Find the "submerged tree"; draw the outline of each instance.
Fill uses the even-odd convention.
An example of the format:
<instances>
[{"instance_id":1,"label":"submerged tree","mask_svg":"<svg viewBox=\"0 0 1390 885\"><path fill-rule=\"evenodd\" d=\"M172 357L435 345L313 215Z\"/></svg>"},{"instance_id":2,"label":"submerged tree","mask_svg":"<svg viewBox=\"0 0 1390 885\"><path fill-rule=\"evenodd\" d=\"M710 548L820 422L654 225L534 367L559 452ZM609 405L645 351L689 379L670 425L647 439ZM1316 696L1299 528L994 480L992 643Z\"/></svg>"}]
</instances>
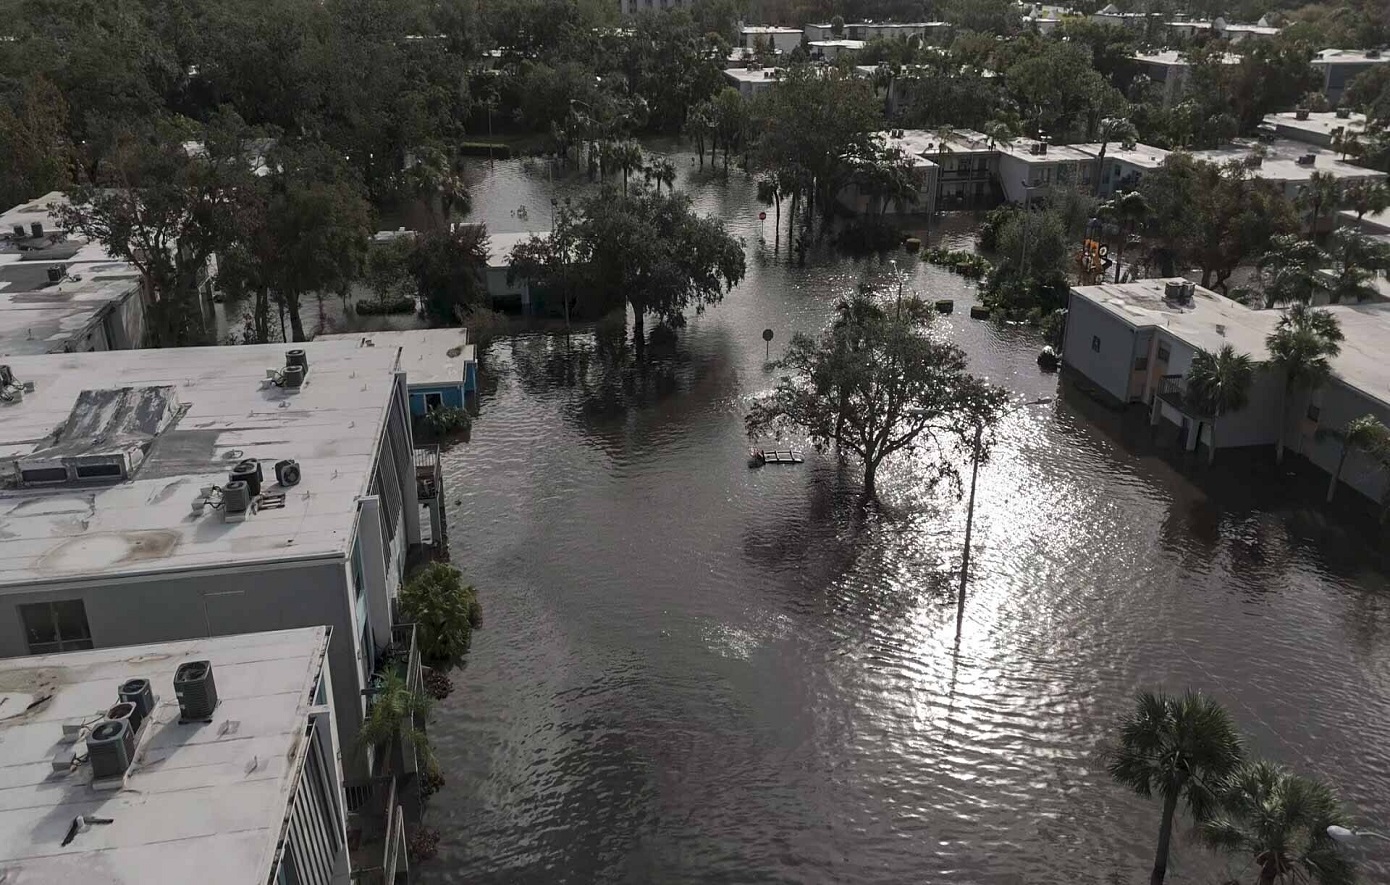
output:
<instances>
[{"instance_id":1,"label":"submerged tree","mask_svg":"<svg viewBox=\"0 0 1390 885\"><path fill-rule=\"evenodd\" d=\"M1135 710L1120 721L1118 742L1106 752L1107 769L1114 780L1143 797L1160 796L1163 804L1151 885L1162 885L1166 876L1174 822L1179 804L1185 805L1191 818L1199 822L1210 818L1227 780L1241 763L1243 751L1239 734L1228 712L1213 699L1191 690L1180 697L1145 691L1138 695Z\"/></svg>"},{"instance_id":2,"label":"submerged tree","mask_svg":"<svg viewBox=\"0 0 1390 885\"><path fill-rule=\"evenodd\" d=\"M1271 356L1271 365L1284 373L1285 381L1276 451L1276 461L1283 462L1289 405L1296 389L1315 388L1331 375L1330 360L1340 354L1340 343L1344 338L1338 320L1330 311L1312 308L1300 303L1289 307L1265 341Z\"/></svg>"},{"instance_id":3,"label":"submerged tree","mask_svg":"<svg viewBox=\"0 0 1390 885\"><path fill-rule=\"evenodd\" d=\"M423 658L432 665L453 665L459 663L468 650L473 629L481 624L481 610L473 586L464 584L459 570L444 563L435 562L425 567L403 586L399 597L400 619L404 622L413 622L418 632L418 641Z\"/></svg>"},{"instance_id":4,"label":"submerged tree","mask_svg":"<svg viewBox=\"0 0 1390 885\"><path fill-rule=\"evenodd\" d=\"M1217 429L1221 417L1244 408L1247 403L1254 376L1254 362L1249 355L1236 352L1232 345L1226 344L1216 354L1200 349L1194 356L1187 377L1187 393L1195 406L1211 419L1210 443L1208 449L1208 463L1214 462L1217 445Z\"/></svg>"},{"instance_id":5,"label":"submerged tree","mask_svg":"<svg viewBox=\"0 0 1390 885\"><path fill-rule=\"evenodd\" d=\"M755 401L745 421L751 437L794 429L804 431L819 449L834 445L863 464L865 496L875 496L877 470L888 456L929 442L939 450L973 436L976 426L992 427L997 422L1007 393L967 373L965 352L931 333L931 306L913 297L890 309L861 294L841 303L835 321L818 337L796 334L778 366L784 373L773 392ZM938 468L942 476L952 470L943 457Z\"/></svg>"},{"instance_id":6,"label":"submerged tree","mask_svg":"<svg viewBox=\"0 0 1390 885\"><path fill-rule=\"evenodd\" d=\"M1206 845L1249 860L1258 872L1258 885L1293 885L1300 882L1316 885L1350 885L1356 880L1355 867L1328 833L1328 826L1347 824L1333 788L1319 780L1300 776L1268 761L1248 762L1233 775L1220 800L1218 814L1198 824L1197 835Z\"/></svg>"},{"instance_id":7,"label":"submerged tree","mask_svg":"<svg viewBox=\"0 0 1390 885\"><path fill-rule=\"evenodd\" d=\"M1330 478L1326 499L1328 503L1332 502L1339 484L1348 455L1353 451L1360 451L1368 455L1383 470L1390 466L1390 430L1374 415L1368 414L1351 421L1341 430L1319 431L1338 440L1341 447L1336 467Z\"/></svg>"}]
</instances>

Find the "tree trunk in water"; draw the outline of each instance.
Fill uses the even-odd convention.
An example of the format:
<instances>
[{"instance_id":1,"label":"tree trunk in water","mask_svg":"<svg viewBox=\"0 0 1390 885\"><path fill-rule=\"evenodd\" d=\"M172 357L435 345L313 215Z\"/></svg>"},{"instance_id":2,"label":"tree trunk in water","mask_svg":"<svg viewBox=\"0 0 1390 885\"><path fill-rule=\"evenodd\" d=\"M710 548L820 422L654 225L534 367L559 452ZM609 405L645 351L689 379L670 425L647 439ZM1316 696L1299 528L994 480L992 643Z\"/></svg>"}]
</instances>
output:
<instances>
[{"instance_id":1,"label":"tree trunk in water","mask_svg":"<svg viewBox=\"0 0 1390 885\"><path fill-rule=\"evenodd\" d=\"M301 316L299 298L298 293L287 293L285 298L287 311L289 315L292 338L293 342L303 342L307 341Z\"/></svg>"},{"instance_id":2,"label":"tree trunk in water","mask_svg":"<svg viewBox=\"0 0 1390 885\"><path fill-rule=\"evenodd\" d=\"M878 464L872 459L865 460L865 468L863 488L864 497L868 499L876 498L876 472Z\"/></svg>"},{"instance_id":3,"label":"tree trunk in water","mask_svg":"<svg viewBox=\"0 0 1390 885\"><path fill-rule=\"evenodd\" d=\"M1217 438L1216 434L1218 417L1214 416L1210 424L1208 462L1209 465L1214 464Z\"/></svg>"},{"instance_id":4,"label":"tree trunk in water","mask_svg":"<svg viewBox=\"0 0 1390 885\"><path fill-rule=\"evenodd\" d=\"M1154 865L1150 881L1151 885L1162 885L1165 879L1170 848L1171 838L1178 797L1175 790L1172 795L1165 797L1159 836Z\"/></svg>"},{"instance_id":5,"label":"tree trunk in water","mask_svg":"<svg viewBox=\"0 0 1390 885\"><path fill-rule=\"evenodd\" d=\"M644 310L634 303L634 331L633 336L635 353L639 363L645 362L645 349Z\"/></svg>"},{"instance_id":6,"label":"tree trunk in water","mask_svg":"<svg viewBox=\"0 0 1390 885\"><path fill-rule=\"evenodd\" d=\"M1333 500L1348 453L1348 446L1344 441L1335 472L1331 476L1326 497L1326 501L1330 504Z\"/></svg>"},{"instance_id":7,"label":"tree trunk in water","mask_svg":"<svg viewBox=\"0 0 1390 885\"><path fill-rule=\"evenodd\" d=\"M1285 394L1281 403L1280 422L1276 445L1276 464L1282 464L1285 451L1285 439L1289 399L1292 393L1292 386L1286 382Z\"/></svg>"},{"instance_id":8,"label":"tree trunk in water","mask_svg":"<svg viewBox=\"0 0 1390 885\"><path fill-rule=\"evenodd\" d=\"M256 293L255 305L253 309L253 320L256 337L256 343L269 343L270 330L269 325L269 295L266 287L260 287Z\"/></svg>"}]
</instances>

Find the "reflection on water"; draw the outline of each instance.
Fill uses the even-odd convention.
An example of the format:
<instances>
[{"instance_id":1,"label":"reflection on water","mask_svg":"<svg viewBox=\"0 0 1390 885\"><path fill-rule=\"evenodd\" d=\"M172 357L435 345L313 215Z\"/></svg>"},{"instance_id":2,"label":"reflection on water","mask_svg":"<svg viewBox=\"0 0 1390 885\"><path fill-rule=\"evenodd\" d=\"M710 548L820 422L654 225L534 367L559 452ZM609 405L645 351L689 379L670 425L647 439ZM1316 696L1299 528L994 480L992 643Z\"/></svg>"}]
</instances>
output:
<instances>
[{"instance_id":1,"label":"reflection on water","mask_svg":"<svg viewBox=\"0 0 1390 885\"><path fill-rule=\"evenodd\" d=\"M1359 541L1316 513L1287 507L1261 470L1198 487L1151 442L1148 430L1067 389L1051 406L1013 415L980 479L971 588L959 638L952 590L964 526L963 504L947 490L922 489L923 466L906 457L884 469L882 507L856 506L857 472L820 457L799 468L747 470L741 418L749 395L771 385L760 330L774 328L776 346L827 321L835 294L862 280L884 283L889 271L880 260L849 262L814 253L803 269L776 252L748 185L736 175L730 184L686 182L701 209L722 215L750 248L748 280L645 367L632 367L627 342L597 334L520 337L494 345L488 370L496 382L470 443L447 456L453 558L480 589L489 618L451 695L436 711L431 729L450 782L430 810L444 837L441 858L418 870L425 882L1109 883L1141 881L1149 864L1159 809L1113 787L1094 763L1097 746L1140 686L1202 686L1230 707L1258 751L1335 782L1364 825L1386 824L1390 774L1390 596ZM901 256L914 287L959 302L943 329L970 352L973 367L1027 399L1058 394L1057 379L1037 371L1032 333L968 320L969 289L959 278ZM494 230L516 229L506 205L548 205L549 176L500 162L477 173L478 205ZM1170 880L1216 882L1230 864L1199 849L1181 832ZM1370 880L1390 876L1387 855L1365 849Z\"/></svg>"}]
</instances>

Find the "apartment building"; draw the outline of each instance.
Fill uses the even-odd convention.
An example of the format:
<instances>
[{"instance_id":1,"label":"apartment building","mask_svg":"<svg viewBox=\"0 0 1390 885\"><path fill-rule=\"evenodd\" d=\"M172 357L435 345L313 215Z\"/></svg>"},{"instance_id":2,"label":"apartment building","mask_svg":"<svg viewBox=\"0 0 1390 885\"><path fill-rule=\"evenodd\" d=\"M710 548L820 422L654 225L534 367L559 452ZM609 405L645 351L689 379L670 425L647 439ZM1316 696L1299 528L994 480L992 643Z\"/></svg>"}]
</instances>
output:
<instances>
[{"instance_id":1,"label":"apartment building","mask_svg":"<svg viewBox=\"0 0 1390 885\"><path fill-rule=\"evenodd\" d=\"M1322 77L1321 92L1334 104L1340 101L1342 95L1348 85L1357 77L1366 72L1386 63L1390 60L1380 49L1358 50L1326 49L1317 53L1311 63Z\"/></svg>"}]
</instances>

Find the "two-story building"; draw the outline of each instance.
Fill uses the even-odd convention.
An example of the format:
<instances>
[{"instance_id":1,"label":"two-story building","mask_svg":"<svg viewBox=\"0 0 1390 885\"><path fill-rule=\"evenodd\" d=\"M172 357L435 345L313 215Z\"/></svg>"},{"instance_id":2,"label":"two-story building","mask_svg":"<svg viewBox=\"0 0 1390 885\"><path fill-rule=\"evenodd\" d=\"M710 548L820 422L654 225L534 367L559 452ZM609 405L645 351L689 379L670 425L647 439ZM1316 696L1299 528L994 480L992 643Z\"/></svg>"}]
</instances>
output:
<instances>
[{"instance_id":1,"label":"two-story building","mask_svg":"<svg viewBox=\"0 0 1390 885\"><path fill-rule=\"evenodd\" d=\"M1325 49L1317 53L1311 62L1314 68L1322 76L1321 90L1331 103L1338 103L1348 85L1361 74L1387 63L1390 59L1380 49L1359 50Z\"/></svg>"},{"instance_id":2,"label":"two-story building","mask_svg":"<svg viewBox=\"0 0 1390 885\"><path fill-rule=\"evenodd\" d=\"M52 192L0 214L0 359L25 354L133 349L143 346L146 332L143 277L135 267L111 255L102 245L61 229L51 207L67 203L64 194Z\"/></svg>"},{"instance_id":3,"label":"two-story building","mask_svg":"<svg viewBox=\"0 0 1390 885\"><path fill-rule=\"evenodd\" d=\"M755 63L751 63L745 66L725 69L723 73L727 83L737 89L742 97L750 99L775 85L780 78L783 69L775 67L764 67Z\"/></svg>"},{"instance_id":4,"label":"two-story building","mask_svg":"<svg viewBox=\"0 0 1390 885\"><path fill-rule=\"evenodd\" d=\"M802 44L803 33L800 29L770 26L744 26L741 30L741 46L751 50L769 49L778 53L790 53Z\"/></svg>"},{"instance_id":5,"label":"two-story building","mask_svg":"<svg viewBox=\"0 0 1390 885\"><path fill-rule=\"evenodd\" d=\"M379 871L383 882L397 882L408 866L399 813L389 850L380 839L378 861L350 870L350 835L328 657L329 630L313 628L0 659L0 730L5 776L0 782L0 877L16 883L129 883L133 885L285 885L338 885L353 875Z\"/></svg>"},{"instance_id":6,"label":"two-story building","mask_svg":"<svg viewBox=\"0 0 1390 885\"><path fill-rule=\"evenodd\" d=\"M939 181L939 168L932 158L937 138L935 134L919 130L891 130L873 134L880 147L900 152L911 167L911 174L916 188L913 199L886 198L861 181L853 180L843 188L837 196L839 204L855 214L869 214L930 215L935 213Z\"/></svg>"},{"instance_id":7,"label":"two-story building","mask_svg":"<svg viewBox=\"0 0 1390 885\"><path fill-rule=\"evenodd\" d=\"M1022 139L998 145L998 181L1006 201L1026 204L1044 198L1056 190L1063 188L1078 188L1089 190L1093 188L1094 158L1084 150L1073 146L1049 144L1046 140Z\"/></svg>"},{"instance_id":8,"label":"two-story building","mask_svg":"<svg viewBox=\"0 0 1390 885\"><path fill-rule=\"evenodd\" d=\"M401 642L393 631L392 602L403 579L407 552L422 541L420 484L439 495L437 452L421 461L413 445L407 377L397 347L363 347L354 340L302 344L123 351L13 358L0 376L0 658L321 625L333 628L329 652L341 744L350 745L367 711L366 691L385 653ZM367 765L359 755L348 761L356 777Z\"/></svg>"},{"instance_id":9,"label":"two-story building","mask_svg":"<svg viewBox=\"0 0 1390 885\"><path fill-rule=\"evenodd\" d=\"M1333 475L1344 453L1335 435L1351 421L1369 414L1390 425L1390 373L1383 356L1390 344L1390 304L1329 305L1345 336L1340 355L1332 359L1332 378L1315 389L1297 389L1286 409L1284 373L1270 365L1266 339L1279 323L1280 310L1254 310L1183 280L1144 280L1131 283L1075 287L1071 292L1063 352L1064 364L1115 403L1144 405L1152 423L1174 426L1185 449L1214 446L1218 449L1274 445L1282 436L1288 448ZM1188 394L1186 378L1198 350L1216 352L1226 345L1252 357L1258 366L1246 407L1229 414L1213 416ZM1373 501L1381 501L1387 488L1387 475L1365 454L1351 450L1341 471L1342 481Z\"/></svg>"},{"instance_id":10,"label":"two-story building","mask_svg":"<svg viewBox=\"0 0 1390 885\"><path fill-rule=\"evenodd\" d=\"M1163 51L1137 53L1130 58L1138 73L1148 77L1157 88L1163 106L1168 107L1183 99L1190 88L1191 64L1184 53L1177 50L1161 50ZM1232 65L1240 63L1240 56L1227 53L1221 57L1221 64Z\"/></svg>"},{"instance_id":11,"label":"two-story building","mask_svg":"<svg viewBox=\"0 0 1390 885\"><path fill-rule=\"evenodd\" d=\"M1281 138L1335 151L1336 147L1346 139L1356 138L1364 134L1367 128L1367 119L1364 114L1355 113L1346 107L1328 112L1315 112L1305 109L1269 114L1263 119L1263 128Z\"/></svg>"}]
</instances>

